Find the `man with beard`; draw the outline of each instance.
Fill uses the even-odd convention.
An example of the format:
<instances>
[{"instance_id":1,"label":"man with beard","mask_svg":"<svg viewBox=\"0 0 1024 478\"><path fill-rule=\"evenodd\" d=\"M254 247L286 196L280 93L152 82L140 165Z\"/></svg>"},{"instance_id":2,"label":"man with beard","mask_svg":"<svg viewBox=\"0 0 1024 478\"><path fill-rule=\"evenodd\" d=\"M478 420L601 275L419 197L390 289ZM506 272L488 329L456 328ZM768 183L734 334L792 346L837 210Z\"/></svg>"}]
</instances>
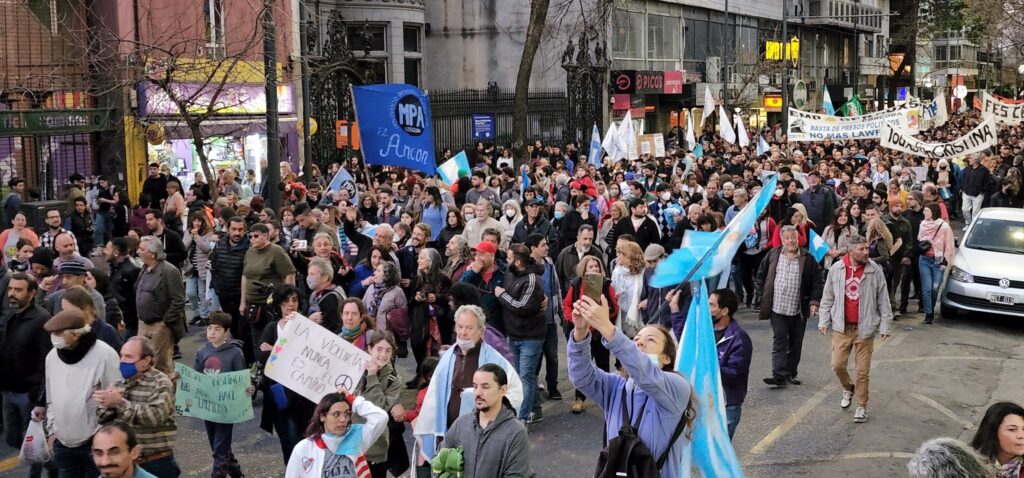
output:
<instances>
[{"instance_id":1,"label":"man with beard","mask_svg":"<svg viewBox=\"0 0 1024 478\"><path fill-rule=\"evenodd\" d=\"M108 242L104 250L104 255L110 267L110 281L118 303L122 309L125 325L125 338L129 338L137 334L138 324L137 311L135 301L135 284L141 270L129 259L130 253L130 248L124 237L117 237Z\"/></svg>"},{"instance_id":2,"label":"man with beard","mask_svg":"<svg viewBox=\"0 0 1024 478\"><path fill-rule=\"evenodd\" d=\"M656 222L648 216L648 206L646 201L641 198L633 198L630 203L631 216L620 221L612 228L612 240L609 241L610 249L617 247L617 243L618 237L627 234L633 236L638 245L645 250L649 244L660 242L661 238L659 228Z\"/></svg>"},{"instance_id":3,"label":"man with beard","mask_svg":"<svg viewBox=\"0 0 1024 478\"><path fill-rule=\"evenodd\" d=\"M4 439L7 445L15 449L21 447L25 430L33 416L36 397L41 395L44 385L45 358L51 347L48 334L42 329L51 316L45 310L34 304L37 288L35 281L25 273L16 273L11 276L7 286L7 301L11 315L0 328L0 360L7 368L0 376L0 393L3 399ZM29 468L29 477L41 477L43 466L39 464L31 464Z\"/></svg>"},{"instance_id":4,"label":"man with beard","mask_svg":"<svg viewBox=\"0 0 1024 478\"><path fill-rule=\"evenodd\" d=\"M210 255L210 268L212 275L211 283L223 310L232 316L231 334L235 339L243 336L242 328L247 325L242 321L243 315L240 310L241 298L241 284L244 267L245 257L250 245L249 239L246 233L246 225L244 219L236 216L228 220L228 233L222 237ZM254 350L251 343L242 348L245 356L246 364L250 365L255 359Z\"/></svg>"},{"instance_id":5,"label":"man with beard","mask_svg":"<svg viewBox=\"0 0 1024 478\"><path fill-rule=\"evenodd\" d=\"M509 248L508 256L509 270L501 287L495 287L494 293L502 307L506 334L515 359L515 366L523 381L524 389L524 400L519 412L519 418L531 424L543 419L539 400L537 394L537 378L542 349L546 333L545 309L546 299L542 285L544 267L534 261L527 246L520 244L515 244Z\"/></svg>"},{"instance_id":6,"label":"man with beard","mask_svg":"<svg viewBox=\"0 0 1024 478\"><path fill-rule=\"evenodd\" d=\"M181 235L177 232L165 226L164 220L159 211L151 210L146 213L146 221L150 234L160 240L162 246L167 256L167 261L172 265L180 269L189 254L183 243Z\"/></svg>"},{"instance_id":7,"label":"man with beard","mask_svg":"<svg viewBox=\"0 0 1024 478\"><path fill-rule=\"evenodd\" d=\"M417 269L417 261L420 253L426 246L427 242L431 236L431 227L427 224L423 223L419 223L414 226L408 244L400 249L397 254L402 278L400 286L404 289L408 289L411 279L415 277ZM408 297L410 291L406 290Z\"/></svg>"},{"instance_id":8,"label":"man with beard","mask_svg":"<svg viewBox=\"0 0 1024 478\"><path fill-rule=\"evenodd\" d=\"M493 364L484 364L473 375L473 394L475 401L475 412L462 415L446 433L440 448L463 447L464 469L467 476L529 476L529 444L525 427L516 419L506 398L509 389L507 372L500 366Z\"/></svg>"},{"instance_id":9,"label":"man with beard","mask_svg":"<svg viewBox=\"0 0 1024 478\"><path fill-rule=\"evenodd\" d=\"M60 211L56 209L51 209L46 212L45 222L47 226L47 230L40 235L40 247L47 248L55 248L55 238L62 233L74 237L70 232L62 227L63 222ZM78 252L77 242L73 241L73 252Z\"/></svg>"},{"instance_id":10,"label":"man with beard","mask_svg":"<svg viewBox=\"0 0 1024 478\"><path fill-rule=\"evenodd\" d=\"M889 213L883 217L883 221L892 235L894 242L902 241L901 245L892 255L890 261L892 269L892 276L889 284L890 294L890 303L896 304L895 297L896 291L900 290L901 282L905 280L912 280L913 275L908 269L912 264L912 256L915 239L912 225L908 219L903 216L906 205L904 201L897 197L889 200Z\"/></svg>"}]
</instances>

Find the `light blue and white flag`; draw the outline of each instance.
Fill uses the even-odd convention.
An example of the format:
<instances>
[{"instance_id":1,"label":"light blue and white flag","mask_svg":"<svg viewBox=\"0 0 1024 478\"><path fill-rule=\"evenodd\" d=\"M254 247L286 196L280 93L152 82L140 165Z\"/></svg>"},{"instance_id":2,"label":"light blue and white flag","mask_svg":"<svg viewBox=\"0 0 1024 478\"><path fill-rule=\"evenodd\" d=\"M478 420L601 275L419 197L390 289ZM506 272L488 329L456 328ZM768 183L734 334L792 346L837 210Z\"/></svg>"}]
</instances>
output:
<instances>
[{"instance_id":1,"label":"light blue and white flag","mask_svg":"<svg viewBox=\"0 0 1024 478\"><path fill-rule=\"evenodd\" d=\"M588 155L589 163L599 167L601 166L601 159L602 153L601 138L597 124L595 122L593 129Z\"/></svg>"},{"instance_id":2,"label":"light blue and white flag","mask_svg":"<svg viewBox=\"0 0 1024 478\"><path fill-rule=\"evenodd\" d=\"M771 148L762 135L758 137L757 153L759 157L760 156L766 154Z\"/></svg>"},{"instance_id":3,"label":"light blue and white flag","mask_svg":"<svg viewBox=\"0 0 1024 478\"><path fill-rule=\"evenodd\" d=\"M449 186L451 186L457 182L460 177L468 177L472 174L465 151L459 151L459 153L446 161L436 169L443 182Z\"/></svg>"},{"instance_id":4,"label":"light blue and white flag","mask_svg":"<svg viewBox=\"0 0 1024 478\"><path fill-rule=\"evenodd\" d=\"M348 190L351 200L353 204L359 204L358 188L354 179L346 169L342 168L334 176L329 184L325 193L325 196L329 196L331 192L339 191L343 189Z\"/></svg>"},{"instance_id":5,"label":"light blue and white flag","mask_svg":"<svg viewBox=\"0 0 1024 478\"><path fill-rule=\"evenodd\" d=\"M530 180L528 174L528 169L526 165L521 166L521 175L520 198L521 201L525 200L525 191L531 186Z\"/></svg>"},{"instance_id":6,"label":"light blue and white flag","mask_svg":"<svg viewBox=\"0 0 1024 478\"><path fill-rule=\"evenodd\" d=\"M778 178L778 174L773 174L765 183L761 190L729 223L723 231L705 232L691 231L684 235L682 247L676 250L658 265L649 283L653 287L660 288L676 285L684 280L695 281L718 275L730 270L731 261L746 237L755 226L760 215L768 205L774 193ZM710 256L696 268L705 255Z\"/></svg>"},{"instance_id":7,"label":"light blue and white flag","mask_svg":"<svg viewBox=\"0 0 1024 478\"><path fill-rule=\"evenodd\" d=\"M708 293L704 285L704 281L700 281L684 327L676 358L676 369L690 384L699 404L699 410L695 418L691 442L684 452L680 464L680 477L690 478L695 467L703 477L744 478L743 472L727 431L726 407L711 316L708 301Z\"/></svg>"},{"instance_id":8,"label":"light blue and white flag","mask_svg":"<svg viewBox=\"0 0 1024 478\"><path fill-rule=\"evenodd\" d=\"M697 147L693 149L693 151L695 158L699 158L703 157L704 153L703 148L703 143L702 143L695 146Z\"/></svg>"},{"instance_id":9,"label":"light blue and white flag","mask_svg":"<svg viewBox=\"0 0 1024 478\"><path fill-rule=\"evenodd\" d=\"M827 86L823 86L823 106L827 115L835 115L835 111Z\"/></svg>"},{"instance_id":10,"label":"light blue and white flag","mask_svg":"<svg viewBox=\"0 0 1024 478\"><path fill-rule=\"evenodd\" d=\"M812 229L809 233L808 242L808 247L809 251L816 261L821 262L831 248L827 242Z\"/></svg>"}]
</instances>

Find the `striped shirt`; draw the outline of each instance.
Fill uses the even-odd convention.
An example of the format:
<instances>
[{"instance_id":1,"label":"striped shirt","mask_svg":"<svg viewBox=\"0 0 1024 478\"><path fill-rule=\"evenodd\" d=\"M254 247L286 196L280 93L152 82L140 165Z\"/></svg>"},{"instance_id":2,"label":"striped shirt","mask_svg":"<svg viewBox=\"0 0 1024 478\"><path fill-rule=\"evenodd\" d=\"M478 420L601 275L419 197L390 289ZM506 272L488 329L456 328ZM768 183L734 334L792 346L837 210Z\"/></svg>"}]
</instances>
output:
<instances>
[{"instance_id":1,"label":"striped shirt","mask_svg":"<svg viewBox=\"0 0 1024 478\"><path fill-rule=\"evenodd\" d=\"M128 424L135 430L141 450L142 457L172 450L176 431L176 425L174 420L175 402L175 387L166 374L153 367L123 384L123 402L115 408L104 408L100 410L100 422L105 423L116 421Z\"/></svg>"}]
</instances>

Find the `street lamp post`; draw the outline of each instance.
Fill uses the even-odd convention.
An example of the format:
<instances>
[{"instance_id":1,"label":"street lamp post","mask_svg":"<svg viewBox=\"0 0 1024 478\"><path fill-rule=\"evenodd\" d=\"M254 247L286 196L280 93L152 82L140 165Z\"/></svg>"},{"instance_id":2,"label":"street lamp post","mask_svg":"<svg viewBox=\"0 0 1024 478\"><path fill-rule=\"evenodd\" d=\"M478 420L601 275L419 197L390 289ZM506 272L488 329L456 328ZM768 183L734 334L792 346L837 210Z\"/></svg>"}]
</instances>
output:
<instances>
[{"instance_id":1,"label":"street lamp post","mask_svg":"<svg viewBox=\"0 0 1024 478\"><path fill-rule=\"evenodd\" d=\"M1017 83L1016 81L1017 87L1017 92L1016 97L1019 99L1021 96L1021 76L1024 75L1024 64L1020 64L1022 65L1019 65L1017 70L1018 74Z\"/></svg>"}]
</instances>

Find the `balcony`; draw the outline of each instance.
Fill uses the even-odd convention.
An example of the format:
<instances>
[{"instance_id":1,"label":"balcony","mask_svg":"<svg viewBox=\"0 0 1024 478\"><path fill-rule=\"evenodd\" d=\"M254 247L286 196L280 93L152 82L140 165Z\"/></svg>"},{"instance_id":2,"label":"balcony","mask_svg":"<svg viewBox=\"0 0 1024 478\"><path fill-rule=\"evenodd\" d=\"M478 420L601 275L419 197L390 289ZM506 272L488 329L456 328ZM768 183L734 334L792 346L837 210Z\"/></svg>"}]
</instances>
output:
<instances>
[{"instance_id":1,"label":"balcony","mask_svg":"<svg viewBox=\"0 0 1024 478\"><path fill-rule=\"evenodd\" d=\"M818 25L836 27L863 32L880 33L882 28L882 10L876 7L843 0L810 0L808 4L807 17L802 20L806 25Z\"/></svg>"}]
</instances>

